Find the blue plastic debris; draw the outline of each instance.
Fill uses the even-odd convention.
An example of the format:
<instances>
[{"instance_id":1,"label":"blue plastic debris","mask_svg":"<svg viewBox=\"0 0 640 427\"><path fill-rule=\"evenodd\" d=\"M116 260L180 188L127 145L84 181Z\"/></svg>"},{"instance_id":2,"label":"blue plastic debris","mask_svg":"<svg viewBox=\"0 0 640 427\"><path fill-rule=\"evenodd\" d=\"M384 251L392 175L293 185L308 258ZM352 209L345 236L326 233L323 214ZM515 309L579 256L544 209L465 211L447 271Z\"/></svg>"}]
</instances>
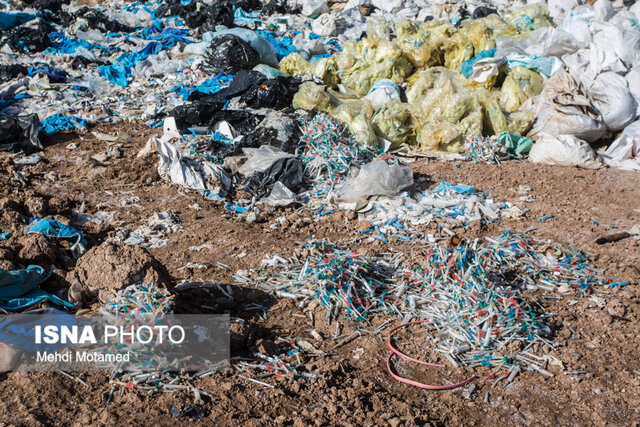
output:
<instances>
[{"instance_id":1,"label":"blue plastic debris","mask_svg":"<svg viewBox=\"0 0 640 427\"><path fill-rule=\"evenodd\" d=\"M25 228L25 234L37 233L52 237L69 239L73 240L73 244L78 243L78 242L86 246L87 242L84 238L83 233L73 227L52 219L45 219L43 220L34 220Z\"/></svg>"},{"instance_id":2,"label":"blue plastic debris","mask_svg":"<svg viewBox=\"0 0 640 427\"><path fill-rule=\"evenodd\" d=\"M461 68L461 72L465 78L469 78L473 73L473 66L479 61L487 58L491 58L495 56L496 49L487 49L489 50L484 50L477 53L475 57L469 60L463 62Z\"/></svg>"},{"instance_id":3,"label":"blue plastic debris","mask_svg":"<svg viewBox=\"0 0 640 427\"><path fill-rule=\"evenodd\" d=\"M239 26L253 26L256 22L260 24L260 12L246 12L241 8L236 8L234 14L234 23Z\"/></svg>"},{"instance_id":4,"label":"blue plastic debris","mask_svg":"<svg viewBox=\"0 0 640 427\"><path fill-rule=\"evenodd\" d=\"M290 37L276 37L272 31L262 30L257 30L256 33L257 33L266 39L273 48L278 60L280 60L290 54L298 51L293 44L293 39Z\"/></svg>"},{"instance_id":5,"label":"blue plastic debris","mask_svg":"<svg viewBox=\"0 0 640 427\"><path fill-rule=\"evenodd\" d=\"M461 184L453 185L445 181L441 181L436 188L433 189L433 192L438 193L447 193L453 191L459 194L470 194L476 190L473 186L469 186Z\"/></svg>"},{"instance_id":6,"label":"blue plastic debris","mask_svg":"<svg viewBox=\"0 0 640 427\"><path fill-rule=\"evenodd\" d=\"M20 25L33 19L37 16L35 15L21 12L15 13L0 12L0 29L7 30L17 25Z\"/></svg>"},{"instance_id":7,"label":"blue plastic debris","mask_svg":"<svg viewBox=\"0 0 640 427\"><path fill-rule=\"evenodd\" d=\"M60 114L56 114L47 118L40 123L40 131L47 135L47 136L55 134L61 131L67 130L76 129L77 127L73 122L82 127L86 127L86 120L73 116L64 116Z\"/></svg>"}]
</instances>

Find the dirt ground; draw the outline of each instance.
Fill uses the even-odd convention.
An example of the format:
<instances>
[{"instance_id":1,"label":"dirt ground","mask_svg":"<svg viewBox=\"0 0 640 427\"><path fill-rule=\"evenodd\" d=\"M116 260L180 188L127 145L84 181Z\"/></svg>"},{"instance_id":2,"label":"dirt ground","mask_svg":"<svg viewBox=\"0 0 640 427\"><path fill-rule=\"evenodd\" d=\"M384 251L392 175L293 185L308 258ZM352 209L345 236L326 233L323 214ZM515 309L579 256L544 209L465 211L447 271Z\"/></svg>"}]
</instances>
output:
<instances>
[{"instance_id":1,"label":"dirt ground","mask_svg":"<svg viewBox=\"0 0 640 427\"><path fill-rule=\"evenodd\" d=\"M108 407L109 375L98 372L80 374L89 387L57 373L0 373L0 425L177 425L199 423L206 425L513 425L637 425L640 418L640 362L637 351L640 316L640 240L627 239L604 245L595 244L596 237L640 224L640 174L609 169L595 170L542 166L516 160L493 166L470 163L422 160L412 165L423 186L432 187L442 180L473 185L497 198L530 210L525 217L457 231L462 237L491 236L509 230L520 232L535 226L532 235L586 250L607 279L632 282L630 286L598 289L608 304L602 309L590 298L570 296L548 300L547 310L557 314L552 321L559 347L552 353L564 366L549 366L553 378L525 370L507 387L483 377L475 381L476 389L467 399L463 388L451 391L427 391L401 384L386 374L386 334L362 336L336 349L330 338L316 344L329 355L308 360L306 368L323 374L314 379L269 378L274 389L246 381L231 369L194 381L194 385L212 395L205 399L205 417L199 421L170 418L168 409L190 404L193 396L183 393L149 395L130 390L115 393ZM123 156L103 165L90 159L108 146L91 135L60 134L50 140L39 165L15 167L5 152L0 157L0 227L15 236L0 244L1 269L39 259L58 267L45 288L53 293L67 288L73 279L74 261L55 250L55 242L36 242L21 235L21 217L51 217L67 222L73 210L85 203L85 212L114 211L113 218L104 225L90 223L80 227L93 247L116 234L116 227L137 228L156 212L171 210L178 216L183 229L167 235L168 245L149 251L166 270L159 272L171 287L186 279L233 284L234 271L258 267L265 254L291 254L300 243L311 237L346 243L354 238L359 223L338 210L317 223L300 220L306 214L282 208L263 213L263 221L247 223L196 193L183 190L158 178L156 154L136 158L150 136L161 133L136 124L124 126L130 140L120 144ZM237 300L217 298L202 311L198 294L182 295L177 308L183 312L230 312L248 324L248 340L231 354L246 355L267 339L298 337L311 338L309 331L315 328L328 338L335 328L325 325L321 307L313 322L291 315L307 313L288 299L275 300L256 290L234 288ZM470 373L449 368L435 372L398 363L396 369L421 381L465 379ZM419 257L420 249L407 244L352 244L350 248L367 253L383 252L391 248ZM240 308L253 300L271 309L264 317ZM535 202L520 202L519 186L529 186ZM420 357L428 357L429 347L416 342L408 348ZM114 134L118 126L101 126L93 130ZM572 371L589 371L581 378L563 373ZM374 327L389 318L373 318ZM541 222L536 219L553 214L553 219ZM188 248L208 244L198 252ZM285 215L284 224L275 219ZM345 323L343 333L352 331ZM390 318L395 325L401 318Z\"/></svg>"}]
</instances>

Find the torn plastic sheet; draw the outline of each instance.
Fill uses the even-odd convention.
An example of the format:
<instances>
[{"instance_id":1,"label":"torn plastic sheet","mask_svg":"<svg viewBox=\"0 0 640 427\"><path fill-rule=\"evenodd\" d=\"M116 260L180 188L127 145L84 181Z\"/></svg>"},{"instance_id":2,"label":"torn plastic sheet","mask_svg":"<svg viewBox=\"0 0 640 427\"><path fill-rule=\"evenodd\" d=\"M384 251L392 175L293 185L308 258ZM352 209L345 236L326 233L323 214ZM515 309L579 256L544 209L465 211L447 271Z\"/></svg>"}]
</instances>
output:
<instances>
[{"instance_id":1,"label":"torn plastic sheet","mask_svg":"<svg viewBox=\"0 0 640 427\"><path fill-rule=\"evenodd\" d=\"M549 77L562 70L563 68L563 64L561 60L556 57L539 57L532 55L527 55L511 54L506 57L507 64L511 70L519 66L521 66L545 75Z\"/></svg>"},{"instance_id":2,"label":"torn plastic sheet","mask_svg":"<svg viewBox=\"0 0 640 427\"><path fill-rule=\"evenodd\" d=\"M279 149L268 145L264 145L258 148L244 148L243 153L247 156L247 161L238 169L238 173L244 176L250 176L257 172L263 172L270 168L275 162L281 159L294 157L294 156Z\"/></svg>"},{"instance_id":3,"label":"torn plastic sheet","mask_svg":"<svg viewBox=\"0 0 640 427\"><path fill-rule=\"evenodd\" d=\"M272 206L286 207L298 201L296 194L289 190L281 181L277 181L274 185L269 196L263 201Z\"/></svg>"},{"instance_id":4,"label":"torn plastic sheet","mask_svg":"<svg viewBox=\"0 0 640 427\"><path fill-rule=\"evenodd\" d=\"M474 58L464 61L461 67L461 72L465 78L469 79L472 75L474 70L474 65L478 62L484 59L491 58L495 57L496 49L489 49L478 52Z\"/></svg>"},{"instance_id":5,"label":"torn plastic sheet","mask_svg":"<svg viewBox=\"0 0 640 427\"><path fill-rule=\"evenodd\" d=\"M180 85L174 87L169 91L176 91L178 95L182 97L183 100L187 100L193 91L211 95L217 93L227 87L234 78L234 75L228 75L222 72L208 79L196 86L190 87L184 87Z\"/></svg>"},{"instance_id":6,"label":"torn plastic sheet","mask_svg":"<svg viewBox=\"0 0 640 427\"><path fill-rule=\"evenodd\" d=\"M70 308L76 307L76 304L72 304L42 290L38 287L49 278L52 273L37 265L30 265L25 269L8 271L0 269L0 309L11 311L17 311L29 307L46 300L59 306Z\"/></svg>"},{"instance_id":7,"label":"torn plastic sheet","mask_svg":"<svg viewBox=\"0 0 640 427\"><path fill-rule=\"evenodd\" d=\"M231 178L221 165L215 164L209 161L195 160L182 155L170 141L180 137L173 118L167 118L164 124L165 131L163 136L156 140L156 146L160 156L158 171L160 176L175 183L200 192L209 199L223 200L231 187L232 182Z\"/></svg>"},{"instance_id":8,"label":"torn plastic sheet","mask_svg":"<svg viewBox=\"0 0 640 427\"><path fill-rule=\"evenodd\" d=\"M355 172L344 182L336 186L335 193L340 201L347 202L356 202L364 200L372 196L382 196L393 197L399 193L400 191L409 187L413 184L413 174L410 166L402 166L395 164L389 164L384 161L375 161L364 165Z\"/></svg>"}]
</instances>

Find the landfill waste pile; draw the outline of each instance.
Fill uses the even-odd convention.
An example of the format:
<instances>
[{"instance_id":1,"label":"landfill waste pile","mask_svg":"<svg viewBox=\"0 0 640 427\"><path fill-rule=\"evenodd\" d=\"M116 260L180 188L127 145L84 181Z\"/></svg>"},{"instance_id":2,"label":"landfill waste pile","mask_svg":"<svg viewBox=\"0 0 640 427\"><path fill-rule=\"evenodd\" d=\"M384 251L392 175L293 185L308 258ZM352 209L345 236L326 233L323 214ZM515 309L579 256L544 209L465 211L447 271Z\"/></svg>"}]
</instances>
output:
<instances>
[{"instance_id":1,"label":"landfill waste pile","mask_svg":"<svg viewBox=\"0 0 640 427\"><path fill-rule=\"evenodd\" d=\"M168 417L227 425L242 423L377 425L467 424L482 411L484 424L584 423L621 424L640 417L640 367L633 357L637 329L640 229L640 2L621 0L107 0L0 0L0 424L167 424ZM57 317L70 324L85 316L114 325L159 325L172 315L226 316L225 362L169 351L159 356L138 342L104 342L100 350L109 355L133 354L133 368L111 361L93 371L11 372L24 361L18 350L33 349L22 313ZM461 393L430 394L428 408L414 387L430 390L460 389ZM193 327L203 347L213 329Z\"/></svg>"}]
</instances>

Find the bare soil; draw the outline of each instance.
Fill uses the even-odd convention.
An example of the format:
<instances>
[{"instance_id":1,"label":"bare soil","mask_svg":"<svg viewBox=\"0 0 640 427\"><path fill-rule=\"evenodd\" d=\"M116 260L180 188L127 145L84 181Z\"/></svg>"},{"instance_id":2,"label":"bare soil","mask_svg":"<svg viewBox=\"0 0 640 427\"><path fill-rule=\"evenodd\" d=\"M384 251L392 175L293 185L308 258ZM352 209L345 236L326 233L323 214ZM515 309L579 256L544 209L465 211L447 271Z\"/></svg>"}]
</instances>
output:
<instances>
[{"instance_id":1,"label":"bare soil","mask_svg":"<svg viewBox=\"0 0 640 427\"><path fill-rule=\"evenodd\" d=\"M324 377L309 380L269 379L274 389L248 382L231 369L193 382L212 396L205 399L205 419L171 418L168 409L190 404L193 396L183 393L149 395L130 390L115 393L108 407L109 379L103 372L81 373L89 388L58 373L0 373L0 426L9 425L248 425L602 425L637 425L640 418L640 363L637 352L640 315L640 240L627 239L603 245L595 244L596 237L640 224L640 174L609 169L595 170L540 166L516 161L490 166L471 163L422 160L412 165L422 187L432 187L442 180L473 185L497 198L531 210L519 220L504 220L459 231L463 237L497 235L507 230L521 232L533 226L532 235L586 250L610 280L633 282L629 286L598 290L607 300L606 308L599 308L592 299L570 296L550 301L547 310L558 314L554 320L559 346L553 354L565 367L551 366L552 378L525 370L507 388L483 377L475 381L477 388L469 398L463 397L463 389L442 392L426 391L398 383L386 373L386 335L364 335L336 349L331 338L315 344L330 355L308 361L308 370L318 370ZM291 254L301 241L312 238L343 242L354 239L359 225L349 214L335 211L318 222L303 221L306 212L275 208L262 214L263 221L248 224L199 195L158 179L156 154L136 158L149 137L160 132L135 123L130 125L100 126L96 131L113 134L122 129L132 135L130 142L119 144L124 156L99 166L89 158L106 150L107 144L87 135L62 134L50 139L38 166L16 167L4 152L0 157L0 228L15 235L0 244L0 269L36 261L57 266L55 274L43 287L52 292L63 292L79 277L100 283L99 257L106 259L115 269L104 273L107 287L113 280L126 281L128 273L165 277L170 287L186 279L233 284L232 274L239 269L258 268L265 254ZM309 331L315 328L326 337L334 335L319 307L313 323L291 315L307 313L288 300L274 300L260 291L234 287L235 300L216 298L205 311L197 291L181 296L177 309L183 312L221 312L228 310L248 325L234 344L233 355L248 355L259 345L263 351L276 336L312 338ZM77 264L62 253L55 240L20 236L25 216L56 218L68 223L72 211L85 203L85 212L114 211L111 220L102 225L88 223L82 227L97 263L81 259ZM184 229L166 235L167 246L121 257L100 247L105 238L117 235L116 227L138 228L155 213L169 210L176 213ZM470 374L459 369L429 370L398 363L397 370L422 381L461 380ZM428 343L405 339L406 350L428 359ZM389 244L351 244L352 249L366 253L384 252ZM265 317L240 309L249 302L257 302L271 309ZM422 249L406 244L389 246L418 260ZM519 186L529 186L535 202L520 202ZM589 371L584 378L574 378L563 371ZM373 318L374 327L387 319ZM207 244L199 252L188 248ZM343 333L350 333L350 326L344 324ZM75 149L66 148L69 143L79 144ZM537 221L548 214L553 219ZM124 263L125 274L116 264ZM284 215L287 222L275 220Z\"/></svg>"}]
</instances>

